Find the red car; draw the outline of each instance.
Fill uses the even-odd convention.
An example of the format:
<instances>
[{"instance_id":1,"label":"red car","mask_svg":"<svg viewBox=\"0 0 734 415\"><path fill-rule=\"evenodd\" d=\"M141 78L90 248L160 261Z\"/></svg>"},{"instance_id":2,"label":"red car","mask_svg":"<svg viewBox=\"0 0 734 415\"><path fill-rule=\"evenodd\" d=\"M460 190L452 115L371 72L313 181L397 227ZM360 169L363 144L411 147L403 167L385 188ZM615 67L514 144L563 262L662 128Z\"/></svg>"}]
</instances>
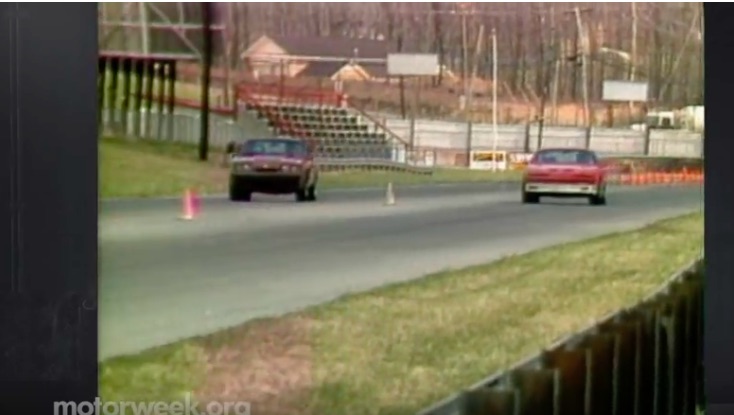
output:
<instances>
[{"instance_id":1,"label":"red car","mask_svg":"<svg viewBox=\"0 0 734 415\"><path fill-rule=\"evenodd\" d=\"M538 151L533 155L526 168L522 183L522 203L540 203L540 196L586 198L591 205L606 205L606 170L595 153L591 150L571 148L564 148L560 149L543 149Z\"/></svg>"},{"instance_id":2,"label":"red car","mask_svg":"<svg viewBox=\"0 0 734 415\"><path fill-rule=\"evenodd\" d=\"M307 146L302 140L293 138L265 138L261 139L251 139L238 146L232 145L227 149L231 154L229 185L229 198L233 201L250 201L252 193L277 194L285 194L294 193L298 202L310 202L316 200L316 187L318 183L318 170L313 158Z\"/></svg>"}]
</instances>

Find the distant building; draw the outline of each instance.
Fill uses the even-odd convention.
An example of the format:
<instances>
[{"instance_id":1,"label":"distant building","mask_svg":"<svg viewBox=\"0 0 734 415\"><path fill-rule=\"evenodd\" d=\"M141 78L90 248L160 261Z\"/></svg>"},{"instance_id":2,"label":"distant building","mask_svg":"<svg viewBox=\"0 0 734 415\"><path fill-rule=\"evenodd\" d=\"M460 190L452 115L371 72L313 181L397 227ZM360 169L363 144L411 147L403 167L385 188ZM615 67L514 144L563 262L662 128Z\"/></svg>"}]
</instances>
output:
<instances>
[{"instance_id":1,"label":"distant building","mask_svg":"<svg viewBox=\"0 0 734 415\"><path fill-rule=\"evenodd\" d=\"M289 36L263 35L252 44L241 56L249 72L254 76L281 76L281 72L288 78L301 77L327 78L335 81L339 80L346 81L383 80L387 78L386 63L360 63L357 59L386 59L388 54L394 51L389 42L380 40L353 38L304 36ZM311 61L307 58L330 58L341 60L321 61Z\"/></svg>"}]
</instances>

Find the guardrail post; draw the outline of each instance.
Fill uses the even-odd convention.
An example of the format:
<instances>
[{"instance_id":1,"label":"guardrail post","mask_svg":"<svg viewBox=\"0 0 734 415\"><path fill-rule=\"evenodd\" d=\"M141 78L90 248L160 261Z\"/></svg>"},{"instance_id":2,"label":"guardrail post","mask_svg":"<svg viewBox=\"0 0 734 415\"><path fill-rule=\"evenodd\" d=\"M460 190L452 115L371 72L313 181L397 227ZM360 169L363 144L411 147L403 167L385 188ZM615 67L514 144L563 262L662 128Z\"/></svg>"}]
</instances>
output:
<instances>
[{"instance_id":1,"label":"guardrail post","mask_svg":"<svg viewBox=\"0 0 734 415\"><path fill-rule=\"evenodd\" d=\"M144 127L142 133L145 138L150 138L151 134L151 118L153 99L153 87L155 76L155 65L156 61L150 60L145 62L144 73L145 85L145 106Z\"/></svg>"},{"instance_id":2,"label":"guardrail post","mask_svg":"<svg viewBox=\"0 0 734 415\"><path fill-rule=\"evenodd\" d=\"M584 130L585 134L585 145L586 149L591 149L592 128L591 126L587 126Z\"/></svg>"},{"instance_id":3,"label":"guardrail post","mask_svg":"<svg viewBox=\"0 0 734 415\"><path fill-rule=\"evenodd\" d=\"M117 58L111 58L110 63L110 69L111 75L109 87L109 95L107 113L108 111L107 128L113 131L116 131L117 119L118 93L118 82L120 66L120 60Z\"/></svg>"},{"instance_id":4,"label":"guardrail post","mask_svg":"<svg viewBox=\"0 0 734 415\"><path fill-rule=\"evenodd\" d=\"M699 270L697 277L697 284L693 300L692 311L693 309L693 319L695 323L695 327L692 331L695 339L695 344L693 356L694 361L691 363L694 367L694 372L692 377L696 382L694 386L694 401L697 406L702 407L705 405L704 381L703 352L704 325L703 318L704 313L703 294L703 270Z\"/></svg>"},{"instance_id":5,"label":"guardrail post","mask_svg":"<svg viewBox=\"0 0 734 415\"><path fill-rule=\"evenodd\" d=\"M467 126L466 151L466 167L469 168L471 164L471 153L473 145L473 123L469 120L466 125Z\"/></svg>"},{"instance_id":6,"label":"guardrail post","mask_svg":"<svg viewBox=\"0 0 734 415\"><path fill-rule=\"evenodd\" d=\"M616 415L635 414L635 393L637 380L636 378L638 366L638 345L640 330L640 323L632 316L628 314L619 314L615 320L600 326L600 331L610 333L615 336L615 344L613 369L614 398L612 412Z\"/></svg>"},{"instance_id":7,"label":"guardrail post","mask_svg":"<svg viewBox=\"0 0 734 415\"><path fill-rule=\"evenodd\" d=\"M156 99L157 107L156 139L161 141L163 133L164 111L165 90L166 70L166 62L161 60L155 68L155 78L158 83L157 95Z\"/></svg>"},{"instance_id":8,"label":"guardrail post","mask_svg":"<svg viewBox=\"0 0 734 415\"><path fill-rule=\"evenodd\" d=\"M128 136L128 129L130 113L131 80L133 69L133 63L131 59L123 59L121 63L123 74L123 84L122 99L120 111L121 115L121 132L123 136Z\"/></svg>"},{"instance_id":9,"label":"guardrail post","mask_svg":"<svg viewBox=\"0 0 734 415\"><path fill-rule=\"evenodd\" d=\"M560 415L564 413L559 411L559 394L561 391L560 374L558 370L552 369L518 369L508 375L511 385L517 390L518 396L518 406L516 415Z\"/></svg>"},{"instance_id":10,"label":"guardrail post","mask_svg":"<svg viewBox=\"0 0 734 415\"><path fill-rule=\"evenodd\" d=\"M668 328L670 341L670 355L669 357L671 366L670 387L670 405L668 414L673 415L686 415L686 400L687 380L685 377L686 371L686 358L688 346L688 342L686 336L686 320L687 310L686 297L685 293L681 293L678 289L683 287L678 286L673 289L673 301L671 305Z\"/></svg>"},{"instance_id":11,"label":"guardrail post","mask_svg":"<svg viewBox=\"0 0 734 415\"><path fill-rule=\"evenodd\" d=\"M175 128L174 130L175 107L177 71L176 60L168 61L167 70L167 87L168 91L167 96L167 140L174 140Z\"/></svg>"},{"instance_id":12,"label":"guardrail post","mask_svg":"<svg viewBox=\"0 0 734 415\"><path fill-rule=\"evenodd\" d=\"M701 343L700 330L701 319L699 296L702 290L702 286L701 281L688 281L685 286L686 294L686 328L685 337L688 347L686 351L686 371L683 377L686 381L686 415L696 413L696 408L699 404L696 394L699 381L698 372L702 359L699 358L698 351Z\"/></svg>"},{"instance_id":13,"label":"guardrail post","mask_svg":"<svg viewBox=\"0 0 734 415\"><path fill-rule=\"evenodd\" d=\"M697 388L699 380L697 372L699 368L700 360L698 353L699 344L702 340L699 336L699 317L697 296L701 289L701 281L695 281L690 278L675 285L671 290L675 297L673 334L676 340L673 359L675 371L673 390L674 395L673 406L670 413L674 414L689 415L695 414L698 403L696 397Z\"/></svg>"},{"instance_id":14,"label":"guardrail post","mask_svg":"<svg viewBox=\"0 0 734 415\"><path fill-rule=\"evenodd\" d=\"M614 371L616 343L616 339L614 334L604 333L596 333L582 340L580 347L588 348L591 354L590 365L588 372L588 387L591 389L587 391L588 396L587 409L589 414L600 415L613 415L615 392Z\"/></svg>"},{"instance_id":15,"label":"guardrail post","mask_svg":"<svg viewBox=\"0 0 734 415\"><path fill-rule=\"evenodd\" d=\"M651 130L647 124L644 128L643 150L645 155L649 156L651 153Z\"/></svg>"},{"instance_id":16,"label":"guardrail post","mask_svg":"<svg viewBox=\"0 0 734 415\"><path fill-rule=\"evenodd\" d=\"M517 391L511 389L489 388L479 388L477 389L464 392L462 398L462 404L461 415L516 415L517 395Z\"/></svg>"},{"instance_id":17,"label":"guardrail post","mask_svg":"<svg viewBox=\"0 0 734 415\"><path fill-rule=\"evenodd\" d=\"M586 349L571 349L561 348L561 349L550 351L546 351L543 355L542 360L546 366L559 370L558 414L569 415L587 415L587 398L589 378L588 374L591 357L590 351Z\"/></svg>"},{"instance_id":18,"label":"guardrail post","mask_svg":"<svg viewBox=\"0 0 734 415\"><path fill-rule=\"evenodd\" d=\"M136 138L141 136L141 113L143 94L143 82L145 63L144 59L137 59L133 61L134 63L134 70L136 78L134 94L133 115L133 134Z\"/></svg>"},{"instance_id":19,"label":"guardrail post","mask_svg":"<svg viewBox=\"0 0 734 415\"><path fill-rule=\"evenodd\" d=\"M650 303L640 307L640 335L638 345L638 363L636 399L636 415L654 415L657 376L657 342L656 338L657 330L657 315L656 304Z\"/></svg>"}]
</instances>

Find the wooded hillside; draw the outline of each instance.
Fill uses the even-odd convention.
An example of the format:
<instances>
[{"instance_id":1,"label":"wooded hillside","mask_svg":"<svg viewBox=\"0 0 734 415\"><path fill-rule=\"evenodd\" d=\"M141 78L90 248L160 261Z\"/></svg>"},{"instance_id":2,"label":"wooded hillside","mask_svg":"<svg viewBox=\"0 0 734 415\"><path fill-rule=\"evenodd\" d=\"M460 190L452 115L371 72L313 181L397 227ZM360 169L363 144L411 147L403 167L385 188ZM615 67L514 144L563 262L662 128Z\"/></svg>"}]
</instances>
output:
<instances>
[{"instance_id":1,"label":"wooded hillside","mask_svg":"<svg viewBox=\"0 0 734 415\"><path fill-rule=\"evenodd\" d=\"M600 102L603 79L648 80L654 104L665 106L701 105L703 90L703 22L702 3L216 3L217 20L226 26L217 49L218 62L230 61L233 69L241 65L237 57L260 34L339 36L383 38L413 51L438 53L442 62L458 75L471 72L475 64L475 51L480 26L484 27L481 49L476 56L476 73L480 78L491 79L491 30L497 30L499 77L503 96L512 95L537 100L555 93L558 102L580 102L582 92L581 56L584 50L584 37L588 39L587 49L589 97L591 102ZM155 3L173 21L196 22L200 11L198 3ZM135 21L136 7L124 8L125 2L118 7L107 6L106 15ZM151 34L151 44L160 46L185 48L182 42L164 41L172 34L159 30ZM124 41L135 43L136 33L130 33ZM575 10L578 6L582 29L580 34ZM197 33L191 33L192 44L197 44ZM161 17L150 15L152 22Z\"/></svg>"}]
</instances>

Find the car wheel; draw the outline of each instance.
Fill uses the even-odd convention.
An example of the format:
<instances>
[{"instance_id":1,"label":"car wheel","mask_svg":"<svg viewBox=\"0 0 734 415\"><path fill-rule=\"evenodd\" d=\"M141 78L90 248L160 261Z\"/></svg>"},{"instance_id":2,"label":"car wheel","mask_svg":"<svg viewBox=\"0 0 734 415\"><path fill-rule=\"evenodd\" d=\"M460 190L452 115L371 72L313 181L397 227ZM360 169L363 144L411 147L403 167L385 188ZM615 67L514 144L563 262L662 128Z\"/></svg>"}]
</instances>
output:
<instances>
[{"instance_id":1,"label":"car wheel","mask_svg":"<svg viewBox=\"0 0 734 415\"><path fill-rule=\"evenodd\" d=\"M601 196L595 195L596 196L591 196L589 199L589 203L594 206L597 206L606 205L606 198L605 196Z\"/></svg>"},{"instance_id":2,"label":"car wheel","mask_svg":"<svg viewBox=\"0 0 734 415\"><path fill-rule=\"evenodd\" d=\"M597 206L606 205L606 188L604 187L598 194L594 195L589 198L589 203L592 205Z\"/></svg>"},{"instance_id":3,"label":"car wheel","mask_svg":"<svg viewBox=\"0 0 734 415\"><path fill-rule=\"evenodd\" d=\"M229 190L229 199L232 201L236 201L249 202L251 199L251 192L244 190L241 186L236 179L230 179Z\"/></svg>"},{"instance_id":4,"label":"car wheel","mask_svg":"<svg viewBox=\"0 0 734 415\"><path fill-rule=\"evenodd\" d=\"M298 189L295 194L296 200L298 202L304 202L308 201L307 189Z\"/></svg>"},{"instance_id":5,"label":"car wheel","mask_svg":"<svg viewBox=\"0 0 734 415\"><path fill-rule=\"evenodd\" d=\"M306 192L306 200L312 202L317 200L316 189L315 185L309 186Z\"/></svg>"},{"instance_id":6,"label":"car wheel","mask_svg":"<svg viewBox=\"0 0 734 415\"><path fill-rule=\"evenodd\" d=\"M522 203L527 204L536 204L540 202L540 195L532 193L524 192L522 194Z\"/></svg>"}]
</instances>

